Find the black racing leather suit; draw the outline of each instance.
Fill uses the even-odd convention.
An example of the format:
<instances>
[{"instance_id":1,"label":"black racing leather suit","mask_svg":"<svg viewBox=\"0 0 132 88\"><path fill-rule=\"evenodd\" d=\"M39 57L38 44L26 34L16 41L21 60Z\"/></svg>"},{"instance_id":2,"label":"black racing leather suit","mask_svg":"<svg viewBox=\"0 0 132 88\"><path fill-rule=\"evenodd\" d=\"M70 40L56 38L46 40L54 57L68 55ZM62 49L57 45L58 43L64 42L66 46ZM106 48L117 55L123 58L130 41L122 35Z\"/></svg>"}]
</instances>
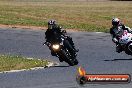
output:
<instances>
[{"instance_id":1,"label":"black racing leather suit","mask_svg":"<svg viewBox=\"0 0 132 88\"><path fill-rule=\"evenodd\" d=\"M56 26L52 29L47 29L46 33L45 31L45 36L46 42L47 42L51 43L56 37L60 37L62 34L61 29L57 26Z\"/></svg>"},{"instance_id":2,"label":"black racing leather suit","mask_svg":"<svg viewBox=\"0 0 132 88\"><path fill-rule=\"evenodd\" d=\"M71 44L72 48L70 51L75 49L75 47L71 37L66 35L67 34L63 33L60 27L61 26L56 25L51 29L47 29L46 33L45 31L45 36L46 42L52 43L52 40L53 42L56 38L57 37L61 37L61 35L65 37L66 41L67 39L70 44ZM50 49L51 51L51 53L53 53L52 49Z\"/></svg>"}]
</instances>

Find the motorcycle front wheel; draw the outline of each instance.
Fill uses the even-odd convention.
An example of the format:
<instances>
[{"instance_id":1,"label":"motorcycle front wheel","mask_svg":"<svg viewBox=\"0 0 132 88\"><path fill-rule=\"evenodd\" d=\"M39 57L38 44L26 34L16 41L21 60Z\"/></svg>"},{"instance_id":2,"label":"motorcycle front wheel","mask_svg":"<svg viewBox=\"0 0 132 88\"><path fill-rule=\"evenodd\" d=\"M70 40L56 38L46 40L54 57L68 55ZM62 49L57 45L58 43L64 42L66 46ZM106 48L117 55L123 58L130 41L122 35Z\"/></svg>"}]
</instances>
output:
<instances>
[{"instance_id":1,"label":"motorcycle front wheel","mask_svg":"<svg viewBox=\"0 0 132 88\"><path fill-rule=\"evenodd\" d=\"M64 50L62 50L57 54L59 54L59 58L63 59L63 60L71 66L77 65L78 63L78 61L76 59L75 61L70 58L70 56L68 56ZM74 64L74 62L75 62L75 63Z\"/></svg>"}]
</instances>

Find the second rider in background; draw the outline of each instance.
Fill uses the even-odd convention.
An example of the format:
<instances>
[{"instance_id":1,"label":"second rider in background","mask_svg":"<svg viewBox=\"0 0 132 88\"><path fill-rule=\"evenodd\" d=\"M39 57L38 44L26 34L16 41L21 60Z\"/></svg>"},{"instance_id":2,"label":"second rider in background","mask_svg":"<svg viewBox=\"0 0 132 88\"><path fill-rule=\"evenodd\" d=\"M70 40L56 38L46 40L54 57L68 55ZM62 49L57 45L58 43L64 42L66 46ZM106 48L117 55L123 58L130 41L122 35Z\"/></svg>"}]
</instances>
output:
<instances>
[{"instance_id":1,"label":"second rider in background","mask_svg":"<svg viewBox=\"0 0 132 88\"><path fill-rule=\"evenodd\" d=\"M122 48L119 42L119 36L120 38L123 34L124 30L127 30L128 33L132 33L132 29L131 29L120 22L119 18L113 18L112 21L112 27L110 29L110 33L112 37L112 41L116 44L116 52L120 53L121 51L122 53Z\"/></svg>"}]
</instances>

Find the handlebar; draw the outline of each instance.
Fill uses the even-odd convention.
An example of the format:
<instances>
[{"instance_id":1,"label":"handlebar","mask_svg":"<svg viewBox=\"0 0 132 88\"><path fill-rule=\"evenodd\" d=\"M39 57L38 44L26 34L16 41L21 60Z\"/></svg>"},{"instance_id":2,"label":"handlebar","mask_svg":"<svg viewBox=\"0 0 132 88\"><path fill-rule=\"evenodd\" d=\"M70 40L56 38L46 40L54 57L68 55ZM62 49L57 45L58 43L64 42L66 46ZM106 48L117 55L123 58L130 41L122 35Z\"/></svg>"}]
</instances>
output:
<instances>
[{"instance_id":1,"label":"handlebar","mask_svg":"<svg viewBox=\"0 0 132 88\"><path fill-rule=\"evenodd\" d=\"M49 45L52 45L48 42L44 42L43 45L51 46Z\"/></svg>"}]
</instances>

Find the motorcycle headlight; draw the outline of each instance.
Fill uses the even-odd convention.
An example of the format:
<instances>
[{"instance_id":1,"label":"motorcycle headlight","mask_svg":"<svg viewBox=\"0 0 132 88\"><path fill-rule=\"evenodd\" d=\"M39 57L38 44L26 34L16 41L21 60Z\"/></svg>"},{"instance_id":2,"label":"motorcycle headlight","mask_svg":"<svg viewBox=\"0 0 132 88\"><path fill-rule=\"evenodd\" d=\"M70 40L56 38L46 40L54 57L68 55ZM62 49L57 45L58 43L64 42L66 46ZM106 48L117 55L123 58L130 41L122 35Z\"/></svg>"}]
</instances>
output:
<instances>
[{"instance_id":1,"label":"motorcycle headlight","mask_svg":"<svg viewBox=\"0 0 132 88\"><path fill-rule=\"evenodd\" d=\"M52 46L54 50L55 49L59 49L60 46L57 44Z\"/></svg>"}]
</instances>

